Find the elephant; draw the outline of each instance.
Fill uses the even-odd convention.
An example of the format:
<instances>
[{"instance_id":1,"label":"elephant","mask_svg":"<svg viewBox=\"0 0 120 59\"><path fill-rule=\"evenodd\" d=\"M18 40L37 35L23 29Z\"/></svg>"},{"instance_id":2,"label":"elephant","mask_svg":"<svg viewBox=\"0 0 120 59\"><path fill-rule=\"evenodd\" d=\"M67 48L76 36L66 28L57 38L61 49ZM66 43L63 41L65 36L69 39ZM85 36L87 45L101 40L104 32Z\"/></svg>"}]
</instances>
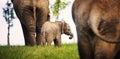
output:
<instances>
[{"instance_id":1,"label":"elephant","mask_svg":"<svg viewBox=\"0 0 120 59\"><path fill-rule=\"evenodd\" d=\"M120 59L120 0L75 0L72 7L72 13L73 21L75 22L78 38L78 48L80 59Z\"/></svg>"},{"instance_id":2,"label":"elephant","mask_svg":"<svg viewBox=\"0 0 120 59\"><path fill-rule=\"evenodd\" d=\"M40 37L41 35L41 40L38 42L41 42L41 45L44 46L45 46L47 42L47 46L50 46L52 42L53 40L55 45L56 46L60 47L61 45L61 35L64 34L71 36L68 38L71 39L73 38L73 33L71 31L70 27L66 22L62 21L58 21L52 22L49 21L45 22L42 26L41 30L41 34Z\"/></svg>"},{"instance_id":3,"label":"elephant","mask_svg":"<svg viewBox=\"0 0 120 59\"><path fill-rule=\"evenodd\" d=\"M38 39L41 37L39 37L42 25L44 22L49 21L50 16L49 13L49 1L47 0L10 0L12 1L15 12L20 21L23 31L23 32L25 39L25 45L31 46L36 45L40 44L38 42Z\"/></svg>"}]
</instances>

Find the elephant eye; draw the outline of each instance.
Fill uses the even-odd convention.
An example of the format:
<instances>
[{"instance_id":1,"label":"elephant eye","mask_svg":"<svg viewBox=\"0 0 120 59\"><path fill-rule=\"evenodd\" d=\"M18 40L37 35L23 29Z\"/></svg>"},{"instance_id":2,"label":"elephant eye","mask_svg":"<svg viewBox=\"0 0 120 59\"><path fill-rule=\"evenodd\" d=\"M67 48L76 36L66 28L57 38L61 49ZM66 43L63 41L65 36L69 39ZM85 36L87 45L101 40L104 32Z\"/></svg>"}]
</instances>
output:
<instances>
[{"instance_id":1,"label":"elephant eye","mask_svg":"<svg viewBox=\"0 0 120 59\"><path fill-rule=\"evenodd\" d=\"M70 31L70 29L67 30Z\"/></svg>"}]
</instances>

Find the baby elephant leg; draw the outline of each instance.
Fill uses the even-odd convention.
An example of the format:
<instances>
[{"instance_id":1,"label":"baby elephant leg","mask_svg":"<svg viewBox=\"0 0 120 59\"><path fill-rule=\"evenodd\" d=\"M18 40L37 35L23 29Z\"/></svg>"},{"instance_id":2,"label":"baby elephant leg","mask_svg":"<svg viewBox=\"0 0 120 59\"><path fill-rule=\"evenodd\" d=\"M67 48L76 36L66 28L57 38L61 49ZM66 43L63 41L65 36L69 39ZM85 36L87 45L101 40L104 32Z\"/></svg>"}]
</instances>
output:
<instances>
[{"instance_id":1,"label":"baby elephant leg","mask_svg":"<svg viewBox=\"0 0 120 59\"><path fill-rule=\"evenodd\" d=\"M57 36L56 42L56 46L60 47L61 45L61 36L59 36L58 38Z\"/></svg>"},{"instance_id":2,"label":"baby elephant leg","mask_svg":"<svg viewBox=\"0 0 120 59\"><path fill-rule=\"evenodd\" d=\"M50 36L48 37L47 38L47 46L51 46L51 44L53 40L54 39Z\"/></svg>"},{"instance_id":3,"label":"baby elephant leg","mask_svg":"<svg viewBox=\"0 0 120 59\"><path fill-rule=\"evenodd\" d=\"M46 40L43 36L42 38L41 45L44 46L46 45Z\"/></svg>"}]
</instances>

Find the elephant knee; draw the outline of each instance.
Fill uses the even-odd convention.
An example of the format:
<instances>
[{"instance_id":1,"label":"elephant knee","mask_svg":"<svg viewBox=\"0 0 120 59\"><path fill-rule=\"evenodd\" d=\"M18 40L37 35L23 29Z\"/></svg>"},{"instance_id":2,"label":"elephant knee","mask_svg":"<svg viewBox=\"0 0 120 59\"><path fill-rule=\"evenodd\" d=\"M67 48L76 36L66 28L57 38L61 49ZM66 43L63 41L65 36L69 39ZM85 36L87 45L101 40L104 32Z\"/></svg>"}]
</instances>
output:
<instances>
[{"instance_id":1,"label":"elephant knee","mask_svg":"<svg viewBox=\"0 0 120 59\"><path fill-rule=\"evenodd\" d=\"M28 31L32 32L36 32L36 27L34 25L30 25L28 28Z\"/></svg>"},{"instance_id":2,"label":"elephant knee","mask_svg":"<svg viewBox=\"0 0 120 59\"><path fill-rule=\"evenodd\" d=\"M59 40L61 39L57 40L57 46L60 47L61 45L61 40Z\"/></svg>"}]
</instances>

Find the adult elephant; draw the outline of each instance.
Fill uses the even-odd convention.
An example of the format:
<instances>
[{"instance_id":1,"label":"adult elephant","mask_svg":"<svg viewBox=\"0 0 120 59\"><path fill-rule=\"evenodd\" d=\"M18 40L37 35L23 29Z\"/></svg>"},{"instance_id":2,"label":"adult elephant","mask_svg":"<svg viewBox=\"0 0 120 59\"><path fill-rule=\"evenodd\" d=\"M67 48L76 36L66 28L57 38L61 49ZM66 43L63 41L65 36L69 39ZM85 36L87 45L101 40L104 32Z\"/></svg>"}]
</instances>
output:
<instances>
[{"instance_id":1,"label":"adult elephant","mask_svg":"<svg viewBox=\"0 0 120 59\"><path fill-rule=\"evenodd\" d=\"M40 44L37 42L40 34L42 24L46 21L49 20L49 1L47 0L11 0L13 4L15 11L21 23L25 39L25 44L28 45L35 45L37 44L35 43Z\"/></svg>"},{"instance_id":2,"label":"adult elephant","mask_svg":"<svg viewBox=\"0 0 120 59\"><path fill-rule=\"evenodd\" d=\"M61 35L63 34L70 35L69 39L72 39L73 37L73 35L71 31L70 27L66 22L60 21L52 22L48 21L44 23L41 29L41 42L40 40L41 44L41 45L45 46L47 42L48 47L49 46L50 46L53 40L56 47L57 45L58 47L61 46Z\"/></svg>"},{"instance_id":3,"label":"adult elephant","mask_svg":"<svg viewBox=\"0 0 120 59\"><path fill-rule=\"evenodd\" d=\"M72 10L72 14L74 21L76 25L78 37L78 47L80 58L81 59L120 59L120 0L75 0L73 4Z\"/></svg>"}]
</instances>

